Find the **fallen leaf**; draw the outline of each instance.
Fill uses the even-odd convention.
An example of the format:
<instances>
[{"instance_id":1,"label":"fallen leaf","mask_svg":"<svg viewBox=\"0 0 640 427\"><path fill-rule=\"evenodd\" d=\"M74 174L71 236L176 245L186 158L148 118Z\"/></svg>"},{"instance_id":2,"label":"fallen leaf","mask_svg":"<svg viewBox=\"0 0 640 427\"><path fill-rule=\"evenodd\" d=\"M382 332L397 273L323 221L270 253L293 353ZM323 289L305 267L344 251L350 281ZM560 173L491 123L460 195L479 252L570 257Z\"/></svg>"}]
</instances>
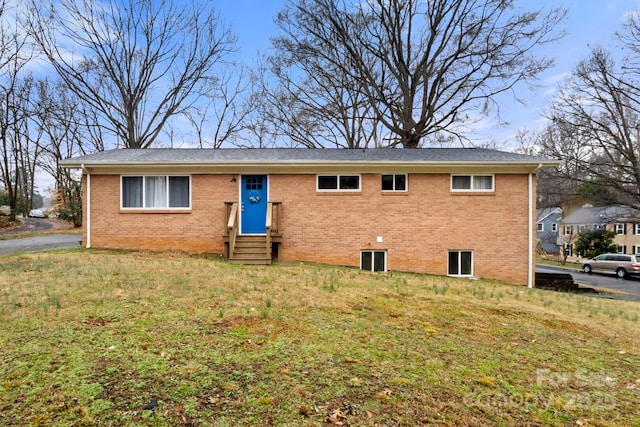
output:
<instances>
[{"instance_id":1,"label":"fallen leaf","mask_svg":"<svg viewBox=\"0 0 640 427\"><path fill-rule=\"evenodd\" d=\"M344 425L344 420L346 420L346 418L339 408L330 413L326 421L335 425Z\"/></svg>"},{"instance_id":2,"label":"fallen leaf","mask_svg":"<svg viewBox=\"0 0 640 427\"><path fill-rule=\"evenodd\" d=\"M345 358L344 361L346 363L352 363L354 364L359 363L361 362L357 359L351 358Z\"/></svg>"},{"instance_id":3,"label":"fallen leaf","mask_svg":"<svg viewBox=\"0 0 640 427\"><path fill-rule=\"evenodd\" d=\"M386 388L384 389L378 393L377 392L377 397L383 399L388 399L393 393L392 389Z\"/></svg>"},{"instance_id":4,"label":"fallen leaf","mask_svg":"<svg viewBox=\"0 0 640 427\"><path fill-rule=\"evenodd\" d=\"M303 405L299 407L298 411L300 415L305 416L309 416L313 413L310 407L306 405Z\"/></svg>"}]
</instances>

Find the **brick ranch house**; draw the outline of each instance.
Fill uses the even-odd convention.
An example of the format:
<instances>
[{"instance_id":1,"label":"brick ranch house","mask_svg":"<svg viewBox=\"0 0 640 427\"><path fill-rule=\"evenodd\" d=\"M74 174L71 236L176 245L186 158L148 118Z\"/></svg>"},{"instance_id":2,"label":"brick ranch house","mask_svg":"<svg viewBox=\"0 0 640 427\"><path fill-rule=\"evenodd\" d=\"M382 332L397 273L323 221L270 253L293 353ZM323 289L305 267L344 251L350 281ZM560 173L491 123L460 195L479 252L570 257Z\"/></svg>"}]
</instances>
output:
<instances>
[{"instance_id":1,"label":"brick ranch house","mask_svg":"<svg viewBox=\"0 0 640 427\"><path fill-rule=\"evenodd\" d=\"M374 271L396 270L443 275L493 278L521 285L533 286L536 212L535 199L535 174L540 168L556 166L557 160L477 148L374 149L119 149L95 153L62 161L61 167L82 169L83 199L83 247L135 250L178 250L190 253L221 253L232 262L251 263L270 263L273 258L282 261L306 261L351 266Z\"/></svg>"}]
</instances>

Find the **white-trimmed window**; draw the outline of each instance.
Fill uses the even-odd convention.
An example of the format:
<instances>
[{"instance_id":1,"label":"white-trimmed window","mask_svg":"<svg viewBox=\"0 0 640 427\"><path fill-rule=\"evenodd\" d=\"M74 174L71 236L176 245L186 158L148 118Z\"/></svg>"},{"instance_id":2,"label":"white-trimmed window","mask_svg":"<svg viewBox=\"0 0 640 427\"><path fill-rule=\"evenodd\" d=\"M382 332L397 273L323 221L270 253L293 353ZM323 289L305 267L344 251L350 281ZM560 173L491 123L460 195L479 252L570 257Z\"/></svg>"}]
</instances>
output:
<instances>
[{"instance_id":1,"label":"white-trimmed window","mask_svg":"<svg viewBox=\"0 0 640 427\"><path fill-rule=\"evenodd\" d=\"M448 253L448 275L455 276L473 276L473 252L469 250L450 250Z\"/></svg>"},{"instance_id":2,"label":"white-trimmed window","mask_svg":"<svg viewBox=\"0 0 640 427\"><path fill-rule=\"evenodd\" d=\"M360 191L360 181L361 183L360 175L317 175L317 191Z\"/></svg>"},{"instance_id":3,"label":"white-trimmed window","mask_svg":"<svg viewBox=\"0 0 640 427\"><path fill-rule=\"evenodd\" d=\"M465 191L490 192L494 191L494 175L451 175L451 191Z\"/></svg>"},{"instance_id":4,"label":"white-trimmed window","mask_svg":"<svg viewBox=\"0 0 640 427\"><path fill-rule=\"evenodd\" d=\"M617 248L617 252L619 253L626 254L626 245L619 245L618 243Z\"/></svg>"},{"instance_id":5,"label":"white-trimmed window","mask_svg":"<svg viewBox=\"0 0 640 427\"><path fill-rule=\"evenodd\" d=\"M565 244L564 249L566 257L567 256L573 256L573 245L571 244Z\"/></svg>"},{"instance_id":6,"label":"white-trimmed window","mask_svg":"<svg viewBox=\"0 0 640 427\"><path fill-rule=\"evenodd\" d=\"M640 224L634 224L634 235L639 235L640 233Z\"/></svg>"},{"instance_id":7,"label":"white-trimmed window","mask_svg":"<svg viewBox=\"0 0 640 427\"><path fill-rule=\"evenodd\" d=\"M552 232L558 232L558 224L556 223L552 223Z\"/></svg>"},{"instance_id":8,"label":"white-trimmed window","mask_svg":"<svg viewBox=\"0 0 640 427\"><path fill-rule=\"evenodd\" d=\"M586 225L582 224L577 226L578 233L582 233L586 231L592 231L593 227L589 225Z\"/></svg>"},{"instance_id":9,"label":"white-trimmed window","mask_svg":"<svg viewBox=\"0 0 640 427\"><path fill-rule=\"evenodd\" d=\"M405 192L407 191L407 174L381 174L381 187L382 191Z\"/></svg>"},{"instance_id":10,"label":"white-trimmed window","mask_svg":"<svg viewBox=\"0 0 640 427\"><path fill-rule=\"evenodd\" d=\"M121 207L126 209L130 208L139 209L186 209L190 208L191 195L191 183L190 176L121 176Z\"/></svg>"},{"instance_id":11,"label":"white-trimmed window","mask_svg":"<svg viewBox=\"0 0 640 427\"><path fill-rule=\"evenodd\" d=\"M537 223L536 226L536 231L539 232L544 232L544 223Z\"/></svg>"},{"instance_id":12,"label":"white-trimmed window","mask_svg":"<svg viewBox=\"0 0 640 427\"><path fill-rule=\"evenodd\" d=\"M635 245L632 247L633 253L634 254L640 254L640 245Z\"/></svg>"},{"instance_id":13,"label":"white-trimmed window","mask_svg":"<svg viewBox=\"0 0 640 427\"><path fill-rule=\"evenodd\" d=\"M385 250L362 250L361 253L361 257L360 268L364 270L376 272L386 272L387 268L387 259Z\"/></svg>"},{"instance_id":14,"label":"white-trimmed window","mask_svg":"<svg viewBox=\"0 0 640 427\"><path fill-rule=\"evenodd\" d=\"M615 233L618 234L626 234L626 224L618 223L616 223L615 226Z\"/></svg>"},{"instance_id":15,"label":"white-trimmed window","mask_svg":"<svg viewBox=\"0 0 640 427\"><path fill-rule=\"evenodd\" d=\"M564 228L564 235L571 235L573 231L573 229L572 225L565 225Z\"/></svg>"}]
</instances>

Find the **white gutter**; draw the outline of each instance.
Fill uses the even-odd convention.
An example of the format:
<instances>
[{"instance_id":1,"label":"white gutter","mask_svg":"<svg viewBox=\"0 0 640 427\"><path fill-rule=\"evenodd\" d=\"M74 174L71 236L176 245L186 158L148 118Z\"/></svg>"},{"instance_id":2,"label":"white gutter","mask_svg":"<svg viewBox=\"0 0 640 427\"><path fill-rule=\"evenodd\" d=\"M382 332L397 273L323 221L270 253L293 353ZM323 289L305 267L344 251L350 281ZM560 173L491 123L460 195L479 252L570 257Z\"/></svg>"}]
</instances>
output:
<instances>
[{"instance_id":1,"label":"white gutter","mask_svg":"<svg viewBox=\"0 0 640 427\"><path fill-rule=\"evenodd\" d=\"M533 288L535 283L535 265L534 260L535 254L533 234L535 223L534 224L535 219L533 215L533 210L535 203L535 194L533 194L533 176L544 166L540 163L533 173L529 173L528 180L528 209L529 213L528 228L528 243L529 251L528 256L529 260L528 265L528 288Z\"/></svg>"},{"instance_id":2,"label":"white gutter","mask_svg":"<svg viewBox=\"0 0 640 427\"><path fill-rule=\"evenodd\" d=\"M85 246L87 249L91 248L91 175L89 171L85 166L83 162L81 165L82 170L86 173L87 179L86 183L87 187L86 196L86 210L87 208L86 216L86 220L87 240Z\"/></svg>"}]
</instances>

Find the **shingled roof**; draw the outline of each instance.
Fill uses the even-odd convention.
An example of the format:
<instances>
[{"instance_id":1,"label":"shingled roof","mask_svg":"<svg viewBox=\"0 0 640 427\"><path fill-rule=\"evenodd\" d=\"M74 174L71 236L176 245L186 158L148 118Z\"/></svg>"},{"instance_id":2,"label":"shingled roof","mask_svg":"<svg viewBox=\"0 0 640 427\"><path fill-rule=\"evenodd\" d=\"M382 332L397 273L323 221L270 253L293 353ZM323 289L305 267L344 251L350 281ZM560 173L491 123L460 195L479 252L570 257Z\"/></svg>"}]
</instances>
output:
<instances>
[{"instance_id":1,"label":"shingled roof","mask_svg":"<svg viewBox=\"0 0 640 427\"><path fill-rule=\"evenodd\" d=\"M577 209L565 217L562 221L565 224L589 225L594 224L606 224L614 222L627 223L636 223L640 222L640 211L632 207L621 205L611 205L613 206L593 207L585 207Z\"/></svg>"},{"instance_id":2,"label":"shingled roof","mask_svg":"<svg viewBox=\"0 0 640 427\"><path fill-rule=\"evenodd\" d=\"M60 161L60 165L68 168L137 165L192 165L239 164L329 164L356 163L400 163L423 164L445 163L454 164L508 164L554 166L560 162L548 158L480 148L433 148L411 149L306 149L284 148L258 149L181 149L118 149L99 152Z\"/></svg>"}]
</instances>

